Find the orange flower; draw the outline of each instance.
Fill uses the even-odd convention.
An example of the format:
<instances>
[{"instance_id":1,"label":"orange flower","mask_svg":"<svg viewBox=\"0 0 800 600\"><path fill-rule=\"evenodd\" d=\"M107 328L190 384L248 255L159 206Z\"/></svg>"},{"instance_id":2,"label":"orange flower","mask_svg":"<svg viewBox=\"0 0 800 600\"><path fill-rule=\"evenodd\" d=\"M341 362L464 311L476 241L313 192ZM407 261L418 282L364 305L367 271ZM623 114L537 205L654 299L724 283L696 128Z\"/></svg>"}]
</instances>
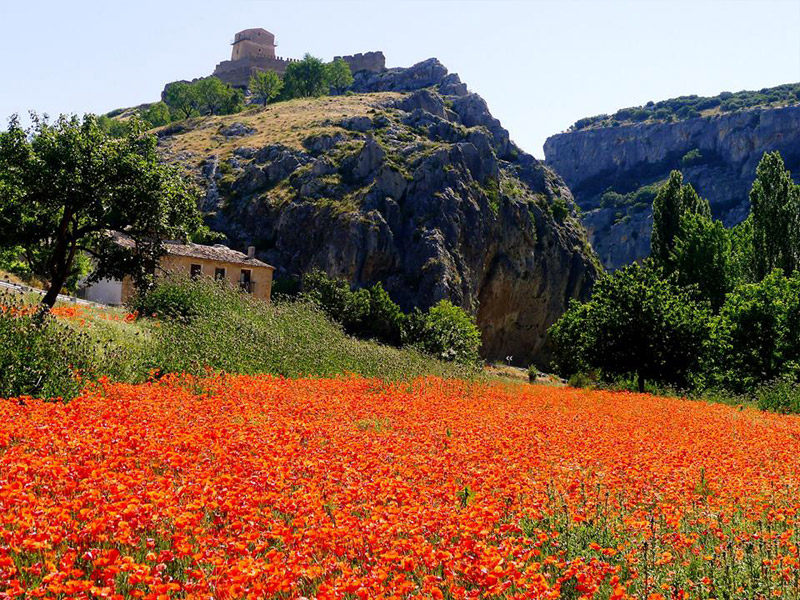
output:
<instances>
[{"instance_id":1,"label":"orange flower","mask_svg":"<svg viewBox=\"0 0 800 600\"><path fill-rule=\"evenodd\" d=\"M0 597L217 598L307 597L320 599L361 598L614 598L769 597L777 590L787 597L797 597L800 496L800 419L683 400L539 386L494 386L429 378L399 385L358 378L288 380L269 376L235 377L210 374L201 380L175 374L132 386L100 380L70 404L0 399Z\"/></svg>"}]
</instances>

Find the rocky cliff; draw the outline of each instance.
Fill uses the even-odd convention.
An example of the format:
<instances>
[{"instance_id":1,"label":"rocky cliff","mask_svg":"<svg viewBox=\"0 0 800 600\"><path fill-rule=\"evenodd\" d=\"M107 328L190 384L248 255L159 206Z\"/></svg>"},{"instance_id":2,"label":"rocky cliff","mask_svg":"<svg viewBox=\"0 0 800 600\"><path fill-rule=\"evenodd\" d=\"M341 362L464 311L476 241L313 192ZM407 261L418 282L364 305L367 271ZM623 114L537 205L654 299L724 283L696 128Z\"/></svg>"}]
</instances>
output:
<instances>
[{"instance_id":1,"label":"rocky cliff","mask_svg":"<svg viewBox=\"0 0 800 600\"><path fill-rule=\"evenodd\" d=\"M567 186L551 170L515 146L483 100L433 58L410 68L357 74L352 95L285 102L243 114L207 119L161 131L161 147L171 159L191 166L207 190L203 207L210 225L237 247L256 246L258 257L277 267L276 278L293 278L315 267L346 278L357 286L380 282L404 309L425 308L446 297L475 315L483 336L483 355L491 360L513 356L514 364L547 363L546 331L572 298L586 298L599 269Z\"/></svg>"},{"instance_id":2,"label":"rocky cliff","mask_svg":"<svg viewBox=\"0 0 800 600\"><path fill-rule=\"evenodd\" d=\"M730 226L743 220L749 212L748 196L757 164L765 151L779 150L792 173L800 176L800 105L712 115L669 123L647 123L573 131L552 136L545 143L546 162L566 181L584 214L583 220L595 249L606 267L615 268L648 255L652 217L650 207L657 183L666 179L671 169L680 169L684 176L711 205L714 216Z\"/></svg>"}]
</instances>

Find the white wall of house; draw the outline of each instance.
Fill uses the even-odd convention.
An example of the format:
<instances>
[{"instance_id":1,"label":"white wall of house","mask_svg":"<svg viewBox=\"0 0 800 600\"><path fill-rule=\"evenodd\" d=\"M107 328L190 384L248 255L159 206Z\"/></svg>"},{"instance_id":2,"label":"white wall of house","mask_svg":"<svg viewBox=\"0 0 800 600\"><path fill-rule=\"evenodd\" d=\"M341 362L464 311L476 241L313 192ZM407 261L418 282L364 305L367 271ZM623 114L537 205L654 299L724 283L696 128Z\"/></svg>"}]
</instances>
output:
<instances>
[{"instance_id":1,"label":"white wall of house","mask_svg":"<svg viewBox=\"0 0 800 600\"><path fill-rule=\"evenodd\" d=\"M108 279L102 279L88 285L84 283L81 287L83 292L82 297L93 302L110 305L120 305L122 302L122 283L120 280Z\"/></svg>"}]
</instances>

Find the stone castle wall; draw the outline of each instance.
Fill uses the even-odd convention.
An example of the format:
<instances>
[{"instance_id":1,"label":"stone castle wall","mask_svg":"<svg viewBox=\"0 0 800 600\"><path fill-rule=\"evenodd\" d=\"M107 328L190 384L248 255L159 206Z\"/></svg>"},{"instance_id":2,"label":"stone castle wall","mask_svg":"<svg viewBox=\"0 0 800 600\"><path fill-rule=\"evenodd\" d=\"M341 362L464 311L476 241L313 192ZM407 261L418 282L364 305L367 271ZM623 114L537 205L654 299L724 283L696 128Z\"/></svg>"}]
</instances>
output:
<instances>
[{"instance_id":1,"label":"stone castle wall","mask_svg":"<svg viewBox=\"0 0 800 600\"><path fill-rule=\"evenodd\" d=\"M279 57L272 58L266 57L248 57L244 59L223 61L217 65L212 75L218 78L222 81L235 87L247 87L250 77L257 71L274 71L281 75L283 75L288 65L292 62L297 62L297 59L290 59Z\"/></svg>"},{"instance_id":2,"label":"stone castle wall","mask_svg":"<svg viewBox=\"0 0 800 600\"><path fill-rule=\"evenodd\" d=\"M358 53L354 55L340 56L335 57L334 60L342 59L350 66L352 74L360 71L379 72L386 70L385 61L385 57L382 51L373 51L365 53Z\"/></svg>"}]
</instances>

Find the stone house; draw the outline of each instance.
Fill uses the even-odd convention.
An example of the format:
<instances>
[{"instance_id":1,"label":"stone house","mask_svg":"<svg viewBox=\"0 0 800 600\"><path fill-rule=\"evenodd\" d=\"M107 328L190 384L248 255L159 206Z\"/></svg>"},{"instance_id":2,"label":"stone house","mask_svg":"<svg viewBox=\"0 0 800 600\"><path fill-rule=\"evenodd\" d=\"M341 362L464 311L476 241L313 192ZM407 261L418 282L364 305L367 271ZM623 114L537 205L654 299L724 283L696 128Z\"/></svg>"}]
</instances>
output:
<instances>
[{"instance_id":1,"label":"stone house","mask_svg":"<svg viewBox=\"0 0 800 600\"><path fill-rule=\"evenodd\" d=\"M225 280L251 294L255 297L268 302L271 296L274 267L255 258L254 247L250 247L247 254L232 249L222 244L206 245L170 240L164 242L165 254L161 257L156 275L174 274L188 276L193 278L206 277L218 280ZM125 304L135 293L135 288L130 276L121 280L105 279L81 286L79 296L87 300L112 305ZM115 235L115 240L123 246L134 243L128 238Z\"/></svg>"}]
</instances>

